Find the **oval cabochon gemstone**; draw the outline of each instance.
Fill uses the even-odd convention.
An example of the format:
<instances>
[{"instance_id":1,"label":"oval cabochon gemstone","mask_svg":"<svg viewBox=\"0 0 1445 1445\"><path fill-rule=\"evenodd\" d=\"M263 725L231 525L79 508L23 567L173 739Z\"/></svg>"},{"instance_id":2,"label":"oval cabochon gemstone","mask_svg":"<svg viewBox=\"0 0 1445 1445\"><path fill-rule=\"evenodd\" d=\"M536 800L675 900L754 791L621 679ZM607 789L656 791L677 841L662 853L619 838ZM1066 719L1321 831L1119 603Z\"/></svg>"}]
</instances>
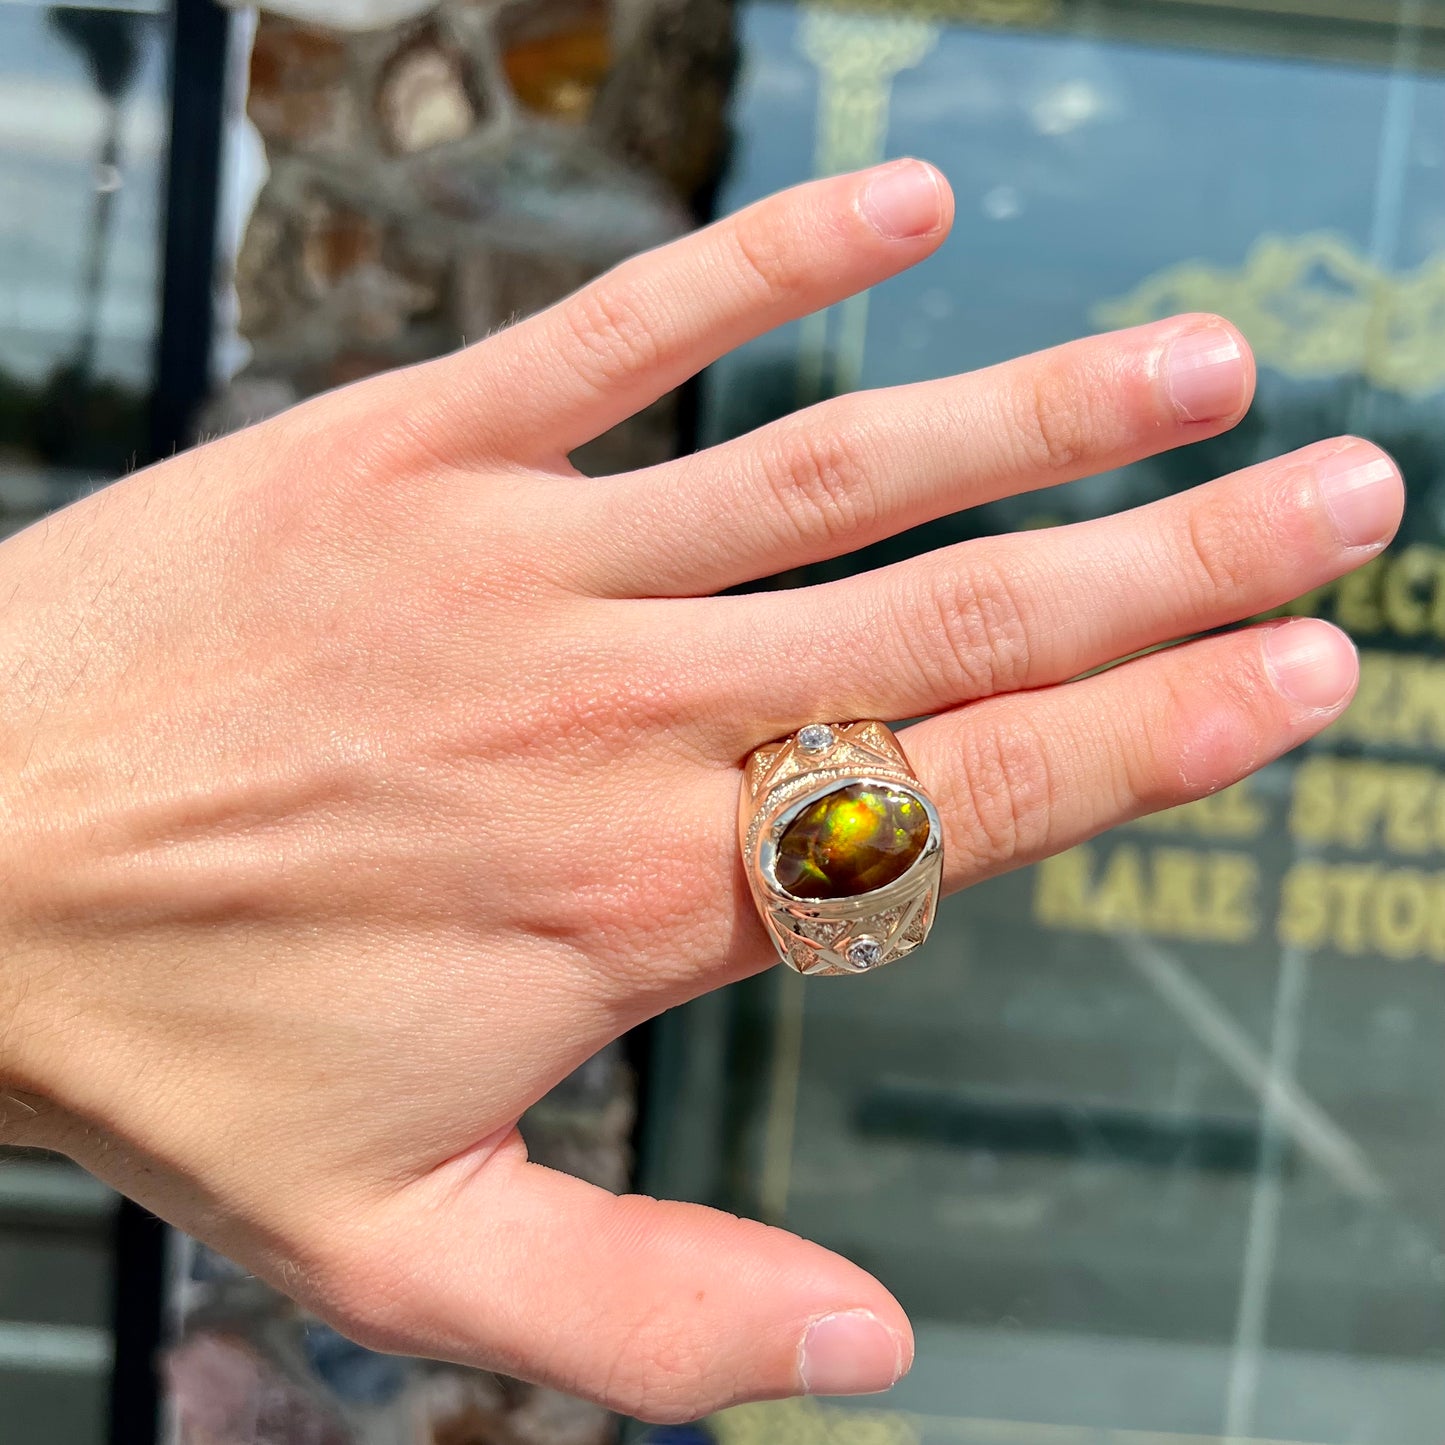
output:
<instances>
[{"instance_id":1,"label":"oval cabochon gemstone","mask_svg":"<svg viewBox=\"0 0 1445 1445\"><path fill-rule=\"evenodd\" d=\"M779 885L792 896L812 900L854 897L885 886L903 875L923 851L930 833L928 813L917 797L900 789L853 782L828 793L801 810L786 827L776 847L775 874Z\"/></svg>"}]
</instances>

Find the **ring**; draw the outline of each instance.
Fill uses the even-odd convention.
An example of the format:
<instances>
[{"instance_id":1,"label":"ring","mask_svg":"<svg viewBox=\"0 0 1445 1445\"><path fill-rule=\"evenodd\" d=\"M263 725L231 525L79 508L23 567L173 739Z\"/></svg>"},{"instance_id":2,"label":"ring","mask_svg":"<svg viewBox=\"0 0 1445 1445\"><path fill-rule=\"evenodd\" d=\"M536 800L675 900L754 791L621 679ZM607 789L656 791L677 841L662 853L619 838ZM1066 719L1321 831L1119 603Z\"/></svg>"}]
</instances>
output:
<instances>
[{"instance_id":1,"label":"ring","mask_svg":"<svg viewBox=\"0 0 1445 1445\"><path fill-rule=\"evenodd\" d=\"M890 729L877 720L844 724L812 723L786 739L757 748L745 764L738 815L742 857L755 903L782 961L806 976L864 973L911 953L926 939L935 915L942 874L943 851L940 818Z\"/></svg>"}]
</instances>

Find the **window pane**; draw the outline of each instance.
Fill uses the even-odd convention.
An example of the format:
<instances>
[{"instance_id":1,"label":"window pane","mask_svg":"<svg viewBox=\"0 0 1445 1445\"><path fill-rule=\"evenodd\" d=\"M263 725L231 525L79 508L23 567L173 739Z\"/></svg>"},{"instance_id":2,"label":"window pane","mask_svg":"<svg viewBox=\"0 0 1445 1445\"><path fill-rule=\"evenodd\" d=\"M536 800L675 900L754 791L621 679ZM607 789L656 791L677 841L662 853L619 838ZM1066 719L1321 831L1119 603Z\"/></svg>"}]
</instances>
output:
<instances>
[{"instance_id":1,"label":"window pane","mask_svg":"<svg viewBox=\"0 0 1445 1445\"><path fill-rule=\"evenodd\" d=\"M166 132L164 27L161 17L124 11L0 4L0 528L13 529L93 483L121 472L144 445L157 311L160 213Z\"/></svg>"},{"instance_id":2,"label":"window pane","mask_svg":"<svg viewBox=\"0 0 1445 1445\"><path fill-rule=\"evenodd\" d=\"M653 1096L685 1103L651 1125L648 1186L760 1214L836 1248L878 1273L913 1313L920 1347L914 1373L883 1400L750 1407L715 1422L723 1441L836 1438L1022 1445L1278 1440L1335 1445L1436 1445L1445 1408L1445 873L1445 686L1441 468L1445 366L1445 97L1440 6L1058 6L1047 0L997 0L912 15L752 2L741 11L746 61L736 101L737 151L723 210L805 177L914 153L940 164L958 193L958 226L937 259L824 316L768 337L713 370L704 386L704 439L736 434L816 396L964 370L1109 327L1195 309L1229 314L1252 340L1262 368L1257 406L1233 435L1103 477L956 516L785 584L818 579L990 531L1051 525L1118 510L1334 432L1367 432L1403 463L1412 498L1402 539L1363 575L1300 604L1346 625L1364 650L1364 684L1352 712L1316 746L1216 799L1100 839L1051 864L982 885L948 903L924 954L874 977L806 981L776 970L665 1025Z\"/></svg>"},{"instance_id":3,"label":"window pane","mask_svg":"<svg viewBox=\"0 0 1445 1445\"><path fill-rule=\"evenodd\" d=\"M140 6L97 9L0 3L0 535L122 472L145 447L157 313L166 99L164 18ZM111 1359L111 1227L115 1196L64 1160L0 1149L0 1438L98 1445L107 1438L107 1404Z\"/></svg>"}]
</instances>

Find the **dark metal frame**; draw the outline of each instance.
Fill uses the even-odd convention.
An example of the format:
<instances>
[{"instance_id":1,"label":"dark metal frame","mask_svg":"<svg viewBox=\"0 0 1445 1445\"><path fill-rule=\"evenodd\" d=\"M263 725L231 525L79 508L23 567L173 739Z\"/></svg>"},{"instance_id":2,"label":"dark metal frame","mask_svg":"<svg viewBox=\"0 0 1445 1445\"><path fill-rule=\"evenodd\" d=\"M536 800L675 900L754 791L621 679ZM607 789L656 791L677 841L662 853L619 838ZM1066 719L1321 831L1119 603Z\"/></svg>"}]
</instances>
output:
<instances>
[{"instance_id":1,"label":"dark metal frame","mask_svg":"<svg viewBox=\"0 0 1445 1445\"><path fill-rule=\"evenodd\" d=\"M147 462L166 457L190 444L196 415L210 388L223 133L229 62L229 18L216 0L174 0L171 21L171 125L166 187L162 288ZM113 1332L115 1355L111 1381L109 1435L111 1445L150 1445L159 1438L161 1395L158 1367L166 1320L167 1227L128 1199L118 1209L113 1238Z\"/></svg>"}]
</instances>

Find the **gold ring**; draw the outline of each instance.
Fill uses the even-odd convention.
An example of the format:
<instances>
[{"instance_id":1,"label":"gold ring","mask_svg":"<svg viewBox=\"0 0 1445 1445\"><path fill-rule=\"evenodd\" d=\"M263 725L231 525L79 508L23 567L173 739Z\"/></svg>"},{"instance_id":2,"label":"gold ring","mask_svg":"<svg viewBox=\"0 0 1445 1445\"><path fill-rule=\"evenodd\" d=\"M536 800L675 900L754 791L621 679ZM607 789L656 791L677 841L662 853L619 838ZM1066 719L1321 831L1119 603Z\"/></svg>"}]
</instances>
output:
<instances>
[{"instance_id":1,"label":"gold ring","mask_svg":"<svg viewBox=\"0 0 1445 1445\"><path fill-rule=\"evenodd\" d=\"M745 764L739 811L739 835L743 861L756 905L782 961L805 975L861 974L909 954L925 940L934 919L941 883L943 854L940 818L889 727L876 720L844 724L812 723L784 740L758 747Z\"/></svg>"}]
</instances>

